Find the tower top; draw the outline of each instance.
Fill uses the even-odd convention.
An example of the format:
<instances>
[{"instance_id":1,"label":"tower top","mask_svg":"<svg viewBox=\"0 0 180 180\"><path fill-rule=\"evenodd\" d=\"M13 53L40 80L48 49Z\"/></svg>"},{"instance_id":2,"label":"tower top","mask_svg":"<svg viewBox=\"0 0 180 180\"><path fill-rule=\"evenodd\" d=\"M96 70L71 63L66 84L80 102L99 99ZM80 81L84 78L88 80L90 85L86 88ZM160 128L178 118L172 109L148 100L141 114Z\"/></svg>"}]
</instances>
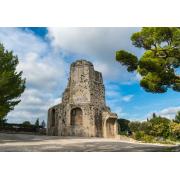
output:
<instances>
[{"instance_id":1,"label":"tower top","mask_svg":"<svg viewBox=\"0 0 180 180\"><path fill-rule=\"evenodd\" d=\"M88 65L89 66L93 66L93 64L91 62L84 59L80 59L78 60L77 60L71 64L71 67L80 66Z\"/></svg>"},{"instance_id":2,"label":"tower top","mask_svg":"<svg viewBox=\"0 0 180 180\"><path fill-rule=\"evenodd\" d=\"M62 101L67 104L67 103L76 105L81 104L90 104L99 105L104 107L105 105L105 90L104 88L102 74L99 72L94 70L94 68L93 64L89 61L82 59L78 60L77 60L71 64L70 73L70 75L67 87L63 94L63 96Z\"/></svg>"}]
</instances>

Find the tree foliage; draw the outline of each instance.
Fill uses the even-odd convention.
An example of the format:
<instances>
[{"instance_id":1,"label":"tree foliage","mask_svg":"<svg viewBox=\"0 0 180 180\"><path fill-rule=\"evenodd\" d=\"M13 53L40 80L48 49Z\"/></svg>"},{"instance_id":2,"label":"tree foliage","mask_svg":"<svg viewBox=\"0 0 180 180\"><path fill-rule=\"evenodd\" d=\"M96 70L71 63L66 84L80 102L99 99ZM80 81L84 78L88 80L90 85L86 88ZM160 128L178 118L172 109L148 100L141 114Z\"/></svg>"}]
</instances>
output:
<instances>
[{"instance_id":1,"label":"tree foliage","mask_svg":"<svg viewBox=\"0 0 180 180\"><path fill-rule=\"evenodd\" d=\"M118 51L116 53L116 57L119 58L120 56L121 60L121 63L122 65L126 65L127 67L128 72L131 72L137 69L138 61L137 57L134 55L123 50Z\"/></svg>"},{"instance_id":2,"label":"tree foliage","mask_svg":"<svg viewBox=\"0 0 180 180\"><path fill-rule=\"evenodd\" d=\"M136 71L140 74L142 78L140 81L140 85L148 92L158 93L162 93L166 92L168 88L172 89L179 92L180 90L180 77L177 70L180 66L180 28L170 27L143 27L140 32L137 32L132 35L131 38L132 43L135 47L142 48L145 50L144 54L139 59L134 55L128 52L121 50L116 52L116 60L123 65L127 66L127 70L130 72Z\"/></svg>"},{"instance_id":3,"label":"tree foliage","mask_svg":"<svg viewBox=\"0 0 180 180\"><path fill-rule=\"evenodd\" d=\"M171 132L171 136L176 139L180 139L180 123L173 122L170 124Z\"/></svg>"},{"instance_id":4,"label":"tree foliage","mask_svg":"<svg viewBox=\"0 0 180 180\"><path fill-rule=\"evenodd\" d=\"M164 117L159 117L161 116L150 119L148 123L150 123L150 128L149 135L152 135L157 137L160 136L158 137L163 137L165 138L169 136L170 132L169 130L170 124L171 121L168 119Z\"/></svg>"},{"instance_id":5,"label":"tree foliage","mask_svg":"<svg viewBox=\"0 0 180 180\"><path fill-rule=\"evenodd\" d=\"M144 121L140 123L140 125L139 130L142 131L146 134L150 134L152 127L151 123L149 122L151 121Z\"/></svg>"},{"instance_id":6,"label":"tree foliage","mask_svg":"<svg viewBox=\"0 0 180 180\"><path fill-rule=\"evenodd\" d=\"M24 121L22 124L23 127L27 127L31 126L31 125L30 121Z\"/></svg>"},{"instance_id":7,"label":"tree foliage","mask_svg":"<svg viewBox=\"0 0 180 180\"><path fill-rule=\"evenodd\" d=\"M38 128L39 128L39 119L38 117L35 123L35 127Z\"/></svg>"},{"instance_id":8,"label":"tree foliage","mask_svg":"<svg viewBox=\"0 0 180 180\"><path fill-rule=\"evenodd\" d=\"M129 123L129 127L132 132L136 132L140 130L140 127L141 123L137 121L133 121Z\"/></svg>"},{"instance_id":9,"label":"tree foliage","mask_svg":"<svg viewBox=\"0 0 180 180\"><path fill-rule=\"evenodd\" d=\"M146 121L141 122L139 121L131 121L126 124L129 127L126 127L126 129L130 129L133 139L134 137L136 140L140 140L146 142L155 142L160 140L161 141L171 140L175 141L180 140L180 127L179 118L180 112L177 112L175 119L176 120L171 120L167 118L159 116L158 116L154 113L153 113L151 118L150 118Z\"/></svg>"},{"instance_id":10,"label":"tree foliage","mask_svg":"<svg viewBox=\"0 0 180 180\"><path fill-rule=\"evenodd\" d=\"M46 124L44 120L43 120L41 124L42 128L45 128L46 126Z\"/></svg>"},{"instance_id":11,"label":"tree foliage","mask_svg":"<svg viewBox=\"0 0 180 180\"><path fill-rule=\"evenodd\" d=\"M123 131L129 131L129 126L127 125L131 122L129 120L125 119L118 119L119 128L121 129L118 129L122 132Z\"/></svg>"},{"instance_id":12,"label":"tree foliage","mask_svg":"<svg viewBox=\"0 0 180 180\"><path fill-rule=\"evenodd\" d=\"M175 122L180 123L180 111L178 111L175 117Z\"/></svg>"},{"instance_id":13,"label":"tree foliage","mask_svg":"<svg viewBox=\"0 0 180 180\"><path fill-rule=\"evenodd\" d=\"M16 68L18 64L18 57L13 55L13 53L14 52L5 50L4 46L1 43L0 46L0 122L3 122L6 116L10 111L14 109L14 108L20 101L19 96L24 92L25 86L25 79L22 79L22 71L18 72L17 73Z\"/></svg>"}]
</instances>

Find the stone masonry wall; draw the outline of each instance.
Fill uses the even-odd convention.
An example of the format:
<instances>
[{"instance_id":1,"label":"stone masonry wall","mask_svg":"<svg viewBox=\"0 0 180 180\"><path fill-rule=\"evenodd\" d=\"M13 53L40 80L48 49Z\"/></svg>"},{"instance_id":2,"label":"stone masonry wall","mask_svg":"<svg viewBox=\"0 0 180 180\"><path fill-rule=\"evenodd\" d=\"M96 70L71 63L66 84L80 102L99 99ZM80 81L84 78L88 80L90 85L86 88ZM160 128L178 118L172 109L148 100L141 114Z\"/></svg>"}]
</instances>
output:
<instances>
[{"instance_id":1,"label":"stone masonry wall","mask_svg":"<svg viewBox=\"0 0 180 180\"><path fill-rule=\"evenodd\" d=\"M48 114L48 126L47 131L48 135L71 136L89 136L87 137L96 136L100 137L104 136L106 125L104 124L106 120L102 114L105 110L109 114L108 118L112 118L117 119L117 115L112 117L110 115L110 108L106 107L105 100L105 87L104 89L102 74L99 72L94 70L94 66L91 62L84 60L79 60L71 64L70 71L70 75L67 87L64 92L62 98L62 103L59 104L49 109ZM72 119L78 120L77 122L82 120L82 124L72 124ZM81 113L79 115L75 115L78 108L79 109L77 113ZM109 132L109 130L106 131Z\"/></svg>"}]
</instances>

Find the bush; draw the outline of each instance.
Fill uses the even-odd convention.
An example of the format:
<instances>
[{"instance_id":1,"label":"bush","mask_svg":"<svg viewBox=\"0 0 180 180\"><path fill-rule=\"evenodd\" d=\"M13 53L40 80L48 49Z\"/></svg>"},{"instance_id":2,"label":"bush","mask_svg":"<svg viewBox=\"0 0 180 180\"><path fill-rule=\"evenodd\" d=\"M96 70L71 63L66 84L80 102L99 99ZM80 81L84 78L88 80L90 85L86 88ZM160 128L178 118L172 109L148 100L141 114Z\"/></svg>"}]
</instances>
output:
<instances>
[{"instance_id":1,"label":"bush","mask_svg":"<svg viewBox=\"0 0 180 180\"><path fill-rule=\"evenodd\" d=\"M163 117L155 117L151 119L150 118L149 122L151 125L151 129L149 133L149 135L155 136L156 137L160 137L167 138L170 134L170 122L172 122L168 119Z\"/></svg>"},{"instance_id":2,"label":"bush","mask_svg":"<svg viewBox=\"0 0 180 180\"><path fill-rule=\"evenodd\" d=\"M171 120L164 117L157 116L154 114L153 113L153 117L149 120L141 122L135 121L129 123L126 121L121 121L121 123L124 123L121 127L123 131L119 130L121 131L119 133L122 135L129 135L133 138L140 141L147 142L161 142L161 143L180 140L180 124L177 120L171 121ZM129 126L129 130L128 132L128 128ZM131 134L128 133L131 132Z\"/></svg>"},{"instance_id":3,"label":"bush","mask_svg":"<svg viewBox=\"0 0 180 180\"><path fill-rule=\"evenodd\" d=\"M143 131L138 131L134 133L134 138L137 140L142 140L144 135L145 135Z\"/></svg>"},{"instance_id":4,"label":"bush","mask_svg":"<svg viewBox=\"0 0 180 180\"><path fill-rule=\"evenodd\" d=\"M154 142L154 137L150 135L144 134L143 139L142 137L142 141L147 142L145 143L150 143Z\"/></svg>"},{"instance_id":5,"label":"bush","mask_svg":"<svg viewBox=\"0 0 180 180\"><path fill-rule=\"evenodd\" d=\"M129 126L131 132L136 132L140 130L140 127L141 123L137 121L133 121L135 122L131 122L130 121Z\"/></svg>"},{"instance_id":6,"label":"bush","mask_svg":"<svg viewBox=\"0 0 180 180\"><path fill-rule=\"evenodd\" d=\"M23 127L30 127L31 125L30 121L24 121L22 124Z\"/></svg>"},{"instance_id":7,"label":"bush","mask_svg":"<svg viewBox=\"0 0 180 180\"><path fill-rule=\"evenodd\" d=\"M148 121L144 122L143 121L140 125L139 129L142 131L144 131L145 134L150 134L150 132L152 128L151 123Z\"/></svg>"},{"instance_id":8,"label":"bush","mask_svg":"<svg viewBox=\"0 0 180 180\"><path fill-rule=\"evenodd\" d=\"M176 139L174 140L179 140L180 138L180 123L172 122L171 121L170 127L170 131L171 133L170 134L171 138Z\"/></svg>"},{"instance_id":9,"label":"bush","mask_svg":"<svg viewBox=\"0 0 180 180\"><path fill-rule=\"evenodd\" d=\"M124 135L127 136L128 135L128 131L120 131L119 133L120 135Z\"/></svg>"},{"instance_id":10,"label":"bush","mask_svg":"<svg viewBox=\"0 0 180 180\"><path fill-rule=\"evenodd\" d=\"M148 143L154 142L154 137L150 135L145 134L143 131L138 131L134 133L133 137L134 139Z\"/></svg>"}]
</instances>

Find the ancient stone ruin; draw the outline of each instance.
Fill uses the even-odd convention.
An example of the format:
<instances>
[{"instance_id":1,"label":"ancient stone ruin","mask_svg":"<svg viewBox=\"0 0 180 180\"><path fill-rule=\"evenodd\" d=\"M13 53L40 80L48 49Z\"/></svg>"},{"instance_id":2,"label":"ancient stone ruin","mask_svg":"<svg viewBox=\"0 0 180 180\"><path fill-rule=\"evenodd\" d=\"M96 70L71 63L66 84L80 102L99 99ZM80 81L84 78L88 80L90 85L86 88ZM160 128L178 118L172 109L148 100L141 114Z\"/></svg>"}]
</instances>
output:
<instances>
[{"instance_id":1,"label":"ancient stone ruin","mask_svg":"<svg viewBox=\"0 0 180 180\"><path fill-rule=\"evenodd\" d=\"M70 71L70 76L67 87L64 92L62 96L62 103L56 105L52 107L48 110L48 116L47 133L48 135L65 136L74 136L97 137L115 137L117 133L117 115L111 112L109 107L106 106L105 99L105 87L104 89L102 74L99 72L94 70L94 66L91 62L84 60L78 60L71 64Z\"/></svg>"}]
</instances>

